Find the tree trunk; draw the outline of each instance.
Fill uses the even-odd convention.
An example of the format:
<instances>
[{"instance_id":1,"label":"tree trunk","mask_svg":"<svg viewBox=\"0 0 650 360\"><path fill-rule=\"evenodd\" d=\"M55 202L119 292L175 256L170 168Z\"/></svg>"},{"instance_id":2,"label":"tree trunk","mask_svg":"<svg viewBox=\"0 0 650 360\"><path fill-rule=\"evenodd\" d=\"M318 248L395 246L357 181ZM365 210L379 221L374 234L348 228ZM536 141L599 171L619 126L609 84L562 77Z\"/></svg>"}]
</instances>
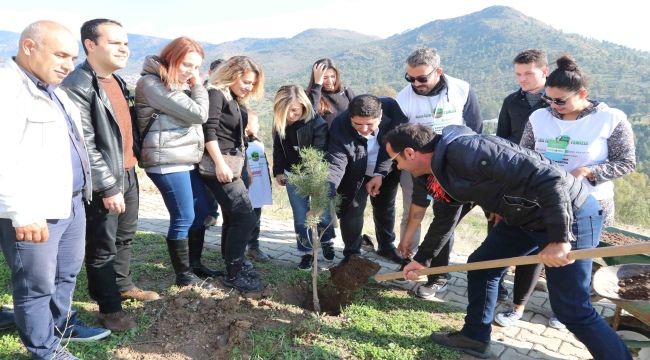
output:
<instances>
[{"instance_id":1,"label":"tree trunk","mask_svg":"<svg viewBox=\"0 0 650 360\"><path fill-rule=\"evenodd\" d=\"M310 226L310 230L312 241L312 253L313 257L312 270L312 284L313 300L314 310L317 314L321 312L320 303L318 295L318 250L320 246L320 238L317 230L317 226Z\"/></svg>"}]
</instances>

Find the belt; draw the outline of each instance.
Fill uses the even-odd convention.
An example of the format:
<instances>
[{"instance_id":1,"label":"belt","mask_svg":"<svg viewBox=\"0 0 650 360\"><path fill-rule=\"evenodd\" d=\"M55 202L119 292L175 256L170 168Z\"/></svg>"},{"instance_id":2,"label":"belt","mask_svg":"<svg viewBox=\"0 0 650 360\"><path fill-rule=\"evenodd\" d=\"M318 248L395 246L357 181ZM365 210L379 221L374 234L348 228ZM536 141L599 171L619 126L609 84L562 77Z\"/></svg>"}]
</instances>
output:
<instances>
[{"instance_id":1,"label":"belt","mask_svg":"<svg viewBox=\"0 0 650 360\"><path fill-rule=\"evenodd\" d=\"M76 197L77 196L82 193L83 190L81 189L79 190L73 191L72 194L72 198Z\"/></svg>"}]
</instances>

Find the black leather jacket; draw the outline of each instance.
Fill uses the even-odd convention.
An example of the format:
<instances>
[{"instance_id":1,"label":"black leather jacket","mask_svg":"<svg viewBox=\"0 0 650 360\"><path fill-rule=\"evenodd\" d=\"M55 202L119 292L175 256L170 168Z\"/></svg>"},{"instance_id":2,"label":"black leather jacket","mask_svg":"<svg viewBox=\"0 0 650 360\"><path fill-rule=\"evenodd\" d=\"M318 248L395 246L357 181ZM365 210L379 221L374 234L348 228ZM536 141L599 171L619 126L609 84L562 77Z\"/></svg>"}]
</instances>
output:
<instances>
[{"instance_id":1,"label":"black leather jacket","mask_svg":"<svg viewBox=\"0 0 650 360\"><path fill-rule=\"evenodd\" d=\"M121 132L108 97L98 82L96 74L89 63L85 61L67 76L62 85L71 99L80 108L84 136L89 155L94 192L103 197L109 197L123 191L124 176L123 151L123 142ZM134 118L133 100L123 79L114 74L130 107L132 121ZM133 130L137 129L134 123Z\"/></svg>"},{"instance_id":2,"label":"black leather jacket","mask_svg":"<svg viewBox=\"0 0 650 360\"><path fill-rule=\"evenodd\" d=\"M531 114L538 109L548 107L547 103L540 99L535 105L531 107L528 102L524 91L520 89L508 95L504 100L499 114L496 135L509 140L519 145L525 127Z\"/></svg>"},{"instance_id":3,"label":"black leather jacket","mask_svg":"<svg viewBox=\"0 0 650 360\"><path fill-rule=\"evenodd\" d=\"M589 195L588 190L574 177L537 152L523 148L505 139L490 135L478 135L465 126L452 125L445 128L442 133L442 139L436 144L431 164L433 173L438 180L441 186L454 202L477 204L487 211L502 215L505 222L510 225L519 226L532 231L547 231L549 242L567 242L572 240L571 231L574 210L580 207ZM413 202L422 204L422 199L428 196L422 180L414 184ZM438 239L431 239L427 245L426 238L417 253L429 254L436 247Z\"/></svg>"}]
</instances>

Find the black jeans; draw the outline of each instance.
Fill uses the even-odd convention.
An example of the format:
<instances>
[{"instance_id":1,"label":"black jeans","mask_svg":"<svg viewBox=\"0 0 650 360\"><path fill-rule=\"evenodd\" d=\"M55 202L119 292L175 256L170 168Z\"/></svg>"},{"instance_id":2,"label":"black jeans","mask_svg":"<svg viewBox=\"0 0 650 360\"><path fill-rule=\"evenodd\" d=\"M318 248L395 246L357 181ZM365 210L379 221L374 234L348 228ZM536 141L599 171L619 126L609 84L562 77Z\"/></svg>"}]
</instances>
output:
<instances>
[{"instance_id":1,"label":"black jeans","mask_svg":"<svg viewBox=\"0 0 650 360\"><path fill-rule=\"evenodd\" d=\"M454 238L454 231L459 221L473 208L474 204L451 205L441 201L434 201L432 206L433 212L433 219L423 240L426 241L430 238L439 239L438 243L433 249L431 255L430 267L449 266L449 258L451 250L453 246ZM428 277L431 281L437 278L446 278L447 274L428 275Z\"/></svg>"},{"instance_id":2,"label":"black jeans","mask_svg":"<svg viewBox=\"0 0 650 360\"><path fill-rule=\"evenodd\" d=\"M392 171L383 179L379 194L375 197L371 197L370 201L373 208L373 217L375 225L375 231L377 238L379 250L391 250L395 248L394 241L396 236L394 231L395 219L395 199L399 183L400 171ZM343 255L348 256L355 254L360 254L362 232L364 221L364 212L367 202L368 194L365 187L366 183L372 178L366 176L361 186L357 191L353 199L343 199L340 207L337 213L340 223L341 234L345 245Z\"/></svg>"},{"instance_id":3,"label":"black jeans","mask_svg":"<svg viewBox=\"0 0 650 360\"><path fill-rule=\"evenodd\" d=\"M223 218L222 231L222 235L221 239L224 259L227 264L239 260L243 259L246 247L253 233L257 220L250 201L247 188L241 178L235 180L229 183L221 183L215 178L203 177L204 182L213 194L220 206Z\"/></svg>"},{"instance_id":4,"label":"black jeans","mask_svg":"<svg viewBox=\"0 0 650 360\"><path fill-rule=\"evenodd\" d=\"M92 202L85 206L86 214L86 251L85 262L87 273L89 295L98 303L100 313L112 313L121 310L121 299L120 292L126 291L135 287L132 281L130 269L130 263L132 252L131 245L137 229L139 204L139 188L136 174L134 168L125 172L123 194L126 207L126 211L121 214L110 213L104 206L102 197L95 193Z\"/></svg>"},{"instance_id":5,"label":"black jeans","mask_svg":"<svg viewBox=\"0 0 650 360\"><path fill-rule=\"evenodd\" d=\"M255 222L251 236L247 244L249 249L258 249L259 247L259 239L261 224L261 218L262 208L254 208Z\"/></svg>"}]
</instances>

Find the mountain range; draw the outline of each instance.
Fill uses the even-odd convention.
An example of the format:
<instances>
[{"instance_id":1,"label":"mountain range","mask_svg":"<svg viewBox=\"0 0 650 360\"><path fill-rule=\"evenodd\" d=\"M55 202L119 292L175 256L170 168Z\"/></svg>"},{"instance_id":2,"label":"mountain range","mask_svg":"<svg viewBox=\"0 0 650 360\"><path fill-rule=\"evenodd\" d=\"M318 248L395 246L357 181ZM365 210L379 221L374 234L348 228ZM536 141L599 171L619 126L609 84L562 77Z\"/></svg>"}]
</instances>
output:
<instances>
[{"instance_id":1,"label":"mountain range","mask_svg":"<svg viewBox=\"0 0 650 360\"><path fill-rule=\"evenodd\" d=\"M573 55L581 67L590 75L591 83L589 87L591 96L623 110L629 115L650 116L650 52L639 51L608 42L565 33L509 7L493 6L480 11L456 18L435 21L384 39L340 29L310 29L290 38L272 38L268 39L246 38L219 44L203 43L206 54L205 68L214 58L226 58L233 55L249 55L262 64L265 70L267 99L271 98L279 86L290 82L307 86L312 63L319 58L330 57L340 66L344 83L356 93L372 92L392 95L407 84L403 79L405 58L416 48L425 46L437 48L441 56L441 65L445 73L466 80L476 89L483 117L487 119L496 117L504 97L517 88L513 72L512 60L517 53L528 48L540 48L547 51L552 67L556 58L565 53ZM157 54L169 40L129 33L131 55L129 66L120 73L132 84L137 80L144 57L149 54ZM19 34L0 30L0 60L15 55Z\"/></svg>"}]
</instances>

